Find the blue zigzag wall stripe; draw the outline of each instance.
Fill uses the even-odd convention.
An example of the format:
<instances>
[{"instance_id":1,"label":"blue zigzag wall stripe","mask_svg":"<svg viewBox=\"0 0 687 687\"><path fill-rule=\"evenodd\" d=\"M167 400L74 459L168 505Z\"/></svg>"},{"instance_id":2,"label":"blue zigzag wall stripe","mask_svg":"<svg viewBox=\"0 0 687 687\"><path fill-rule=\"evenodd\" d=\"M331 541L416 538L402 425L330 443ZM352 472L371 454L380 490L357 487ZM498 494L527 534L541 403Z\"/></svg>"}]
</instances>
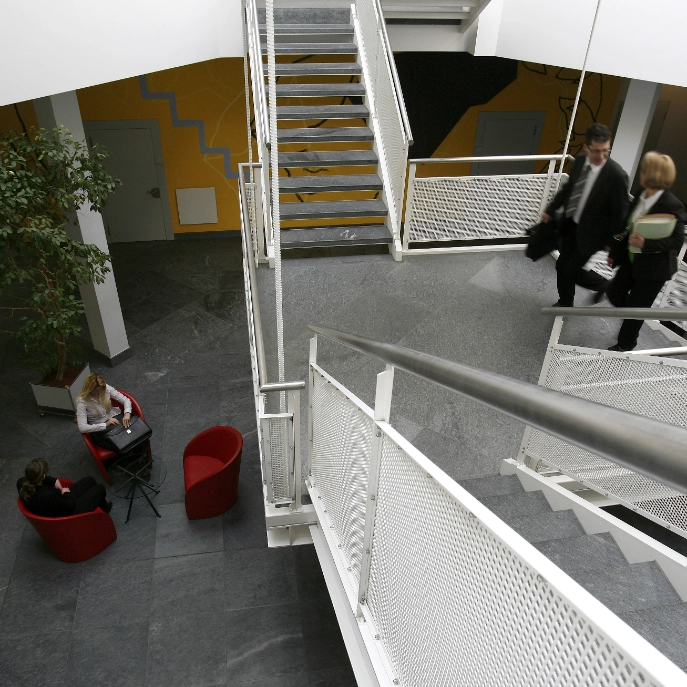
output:
<instances>
[{"instance_id":1,"label":"blue zigzag wall stripe","mask_svg":"<svg viewBox=\"0 0 687 687\"><path fill-rule=\"evenodd\" d=\"M173 92L149 92L147 85L147 75L141 75L138 77L141 94L144 99L163 99L169 102L173 126L178 127L197 127L199 136L200 152L203 154L222 154L224 158L224 172L226 178L238 178L238 172L231 172L231 153L229 148L225 147L206 147L205 140L204 124L203 120L183 120L179 119L177 110L176 97Z\"/></svg>"}]
</instances>

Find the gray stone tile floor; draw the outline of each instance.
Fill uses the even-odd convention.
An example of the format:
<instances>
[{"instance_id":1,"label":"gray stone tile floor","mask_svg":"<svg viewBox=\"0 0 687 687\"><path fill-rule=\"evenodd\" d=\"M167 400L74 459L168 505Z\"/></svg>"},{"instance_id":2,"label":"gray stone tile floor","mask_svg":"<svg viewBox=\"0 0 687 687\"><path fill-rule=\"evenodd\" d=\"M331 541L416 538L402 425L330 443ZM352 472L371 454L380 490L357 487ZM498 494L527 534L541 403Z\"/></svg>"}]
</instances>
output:
<instances>
[{"instance_id":1,"label":"gray stone tile floor","mask_svg":"<svg viewBox=\"0 0 687 687\"><path fill-rule=\"evenodd\" d=\"M80 564L66 564L55 559L17 509L15 483L30 457L44 457L51 463L53 474L74 478L91 475L100 481L98 470L70 418L38 415L28 383L36 374L18 362L17 343L0 334L0 685L4 687L219 687L308 686L349 687L356 684L313 546L268 550L265 534L239 240L213 239L112 245L113 266L134 356L113 369L92 357L88 362L113 385L130 391L139 400L154 431L153 456L166 462L168 474L156 501L162 517L159 521L141 498L136 501L130 522L125 524L127 502L114 498L113 515L119 539L98 556ZM212 520L188 522L183 503L182 451L198 431L219 423L231 424L245 435L238 502L226 515Z\"/></svg>"},{"instance_id":2,"label":"gray stone tile floor","mask_svg":"<svg viewBox=\"0 0 687 687\"><path fill-rule=\"evenodd\" d=\"M311 324L343 330L536 384L541 370L554 318L539 312L557 301L555 262L549 255L534 264L519 250L403 257L403 262L395 262L390 255L369 255L307 259L283 259L282 276L286 380L306 379ZM406 373L395 372L391 424L455 480L498 473L501 459L516 457L525 426L493 410ZM320 337L318 345L318 363L369 405L373 405L376 376L385 366L377 360ZM566 318L560 343L606 349L616 343L620 318ZM276 332L274 326L274 271L261 267L258 273L270 381L276 381ZM653 348L673 345L661 334L644 325L637 348ZM575 305L592 306L592 293L578 286ZM302 400L302 445L307 445L307 404Z\"/></svg>"}]
</instances>

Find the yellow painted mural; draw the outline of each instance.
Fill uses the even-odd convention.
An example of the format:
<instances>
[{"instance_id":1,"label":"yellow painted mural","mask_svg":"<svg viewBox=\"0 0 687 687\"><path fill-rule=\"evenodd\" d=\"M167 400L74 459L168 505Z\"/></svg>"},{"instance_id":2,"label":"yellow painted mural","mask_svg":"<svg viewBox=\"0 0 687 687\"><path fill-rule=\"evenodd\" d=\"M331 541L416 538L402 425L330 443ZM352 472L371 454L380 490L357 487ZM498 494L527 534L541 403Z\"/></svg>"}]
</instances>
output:
<instances>
[{"instance_id":1,"label":"yellow painted mural","mask_svg":"<svg viewBox=\"0 0 687 687\"><path fill-rule=\"evenodd\" d=\"M562 153L578 83L579 71L544 65L520 62L518 66L518 77L486 104L472 107L462 117L432 155L437 158L466 157L473 155L478 122L480 112L542 111L546 112L539 153L543 155ZM580 150L587 127L595 121L610 126L622 78L594 73L587 75L583 87L569 152L574 155ZM439 165L424 165L418 169L418 176L461 176L470 174L470 165L443 164Z\"/></svg>"}]
</instances>

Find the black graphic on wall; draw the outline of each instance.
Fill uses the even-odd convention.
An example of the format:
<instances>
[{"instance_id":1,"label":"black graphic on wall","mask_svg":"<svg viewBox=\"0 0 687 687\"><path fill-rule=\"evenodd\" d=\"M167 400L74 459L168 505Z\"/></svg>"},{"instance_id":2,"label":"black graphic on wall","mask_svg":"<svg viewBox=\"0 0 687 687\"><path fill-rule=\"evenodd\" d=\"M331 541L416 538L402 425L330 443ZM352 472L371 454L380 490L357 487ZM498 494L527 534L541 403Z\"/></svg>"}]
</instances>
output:
<instances>
[{"instance_id":1,"label":"black graphic on wall","mask_svg":"<svg viewBox=\"0 0 687 687\"><path fill-rule=\"evenodd\" d=\"M474 57L468 53L424 52L405 52L394 55L414 140L409 156L413 158L430 157L470 107L485 104L517 78L518 61L496 57Z\"/></svg>"}]
</instances>

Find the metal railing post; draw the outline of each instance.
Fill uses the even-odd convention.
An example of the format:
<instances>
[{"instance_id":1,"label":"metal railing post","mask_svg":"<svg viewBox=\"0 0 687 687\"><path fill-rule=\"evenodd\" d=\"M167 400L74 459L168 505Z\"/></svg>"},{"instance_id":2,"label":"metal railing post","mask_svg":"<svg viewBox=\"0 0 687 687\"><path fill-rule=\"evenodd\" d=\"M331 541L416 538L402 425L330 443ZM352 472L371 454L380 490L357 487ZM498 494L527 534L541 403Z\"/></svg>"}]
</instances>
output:
<instances>
[{"instance_id":1,"label":"metal railing post","mask_svg":"<svg viewBox=\"0 0 687 687\"><path fill-rule=\"evenodd\" d=\"M318 337L316 333L310 340L309 357L308 386L308 440L307 473L308 479L312 479L313 449L313 421L313 404L314 382L314 375L312 366L317 363L317 351Z\"/></svg>"},{"instance_id":2,"label":"metal railing post","mask_svg":"<svg viewBox=\"0 0 687 687\"><path fill-rule=\"evenodd\" d=\"M364 535L361 559L360 578L358 592L358 602L356 614L359 618L363 615L362 606L366 604L369 581L379 483L379 477L383 440L379 422L389 422L393 387L394 367L387 364L385 371L377 375L377 380L374 415L375 422L371 448L368 478Z\"/></svg>"},{"instance_id":3,"label":"metal railing post","mask_svg":"<svg viewBox=\"0 0 687 687\"><path fill-rule=\"evenodd\" d=\"M403 252L408 252L409 248L409 238L410 226L412 218L412 211L417 165L411 161L409 168L406 197L404 221Z\"/></svg>"},{"instance_id":4,"label":"metal railing post","mask_svg":"<svg viewBox=\"0 0 687 687\"><path fill-rule=\"evenodd\" d=\"M547 178L545 186L543 191L542 198L539 209L539 216L544 211L548 204L548 200L555 170L555 160L553 159L549 161L547 174Z\"/></svg>"}]
</instances>

